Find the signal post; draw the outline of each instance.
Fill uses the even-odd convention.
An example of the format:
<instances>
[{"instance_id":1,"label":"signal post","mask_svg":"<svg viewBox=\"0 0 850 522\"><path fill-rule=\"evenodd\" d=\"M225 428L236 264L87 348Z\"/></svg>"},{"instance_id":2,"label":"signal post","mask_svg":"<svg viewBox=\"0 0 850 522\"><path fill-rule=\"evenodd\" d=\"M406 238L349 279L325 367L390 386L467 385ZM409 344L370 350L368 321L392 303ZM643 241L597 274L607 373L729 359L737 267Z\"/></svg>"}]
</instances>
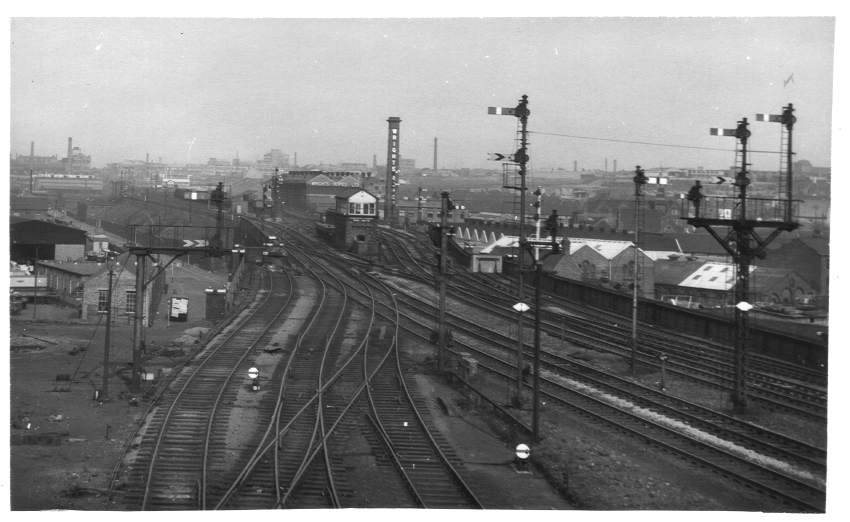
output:
<instances>
[{"instance_id":1,"label":"signal post","mask_svg":"<svg viewBox=\"0 0 850 522\"><path fill-rule=\"evenodd\" d=\"M517 189L520 193L518 243L518 302L523 304L524 296L524 260L528 246L524 228L527 185L526 181L527 165L529 158L527 151L528 142L527 137L528 133L527 126L530 113L528 106L528 96L523 94L517 107L488 107L488 114L497 115L515 116L518 121L518 135L519 147L513 155L493 154L495 160L509 160L502 163L504 167L503 188ZM523 335L524 321L523 312L519 311L517 319L516 379L514 394L511 401L515 406L520 406L522 402L521 395L523 380L524 359L523 354ZM517 166L517 174L519 178L519 185L515 185L513 181L509 181L507 173L513 166Z\"/></svg>"},{"instance_id":2,"label":"signal post","mask_svg":"<svg viewBox=\"0 0 850 522\"><path fill-rule=\"evenodd\" d=\"M699 181L683 201L684 206L682 215L689 225L706 229L731 257L736 265L736 278L734 290L735 304L735 333L734 380L731 398L734 411L745 412L748 406L746 378L749 337L749 310L753 308L749 301L749 277L753 260L766 257L766 247L783 231L792 231L800 225L793 220L793 208L796 202L792 197L792 163L791 136L796 119L793 106L790 102L779 115L757 115L757 120L782 123L781 148L787 157L780 167L780 189L779 197L770 199L748 197L747 192L750 182L748 175L747 146L750 135L748 118L742 118L734 129L712 128L709 134L736 138L736 165L738 169L733 185L736 193L733 197L702 196ZM755 231L759 229L770 229L769 234L765 238ZM722 235L716 228L723 227L727 233Z\"/></svg>"}]
</instances>

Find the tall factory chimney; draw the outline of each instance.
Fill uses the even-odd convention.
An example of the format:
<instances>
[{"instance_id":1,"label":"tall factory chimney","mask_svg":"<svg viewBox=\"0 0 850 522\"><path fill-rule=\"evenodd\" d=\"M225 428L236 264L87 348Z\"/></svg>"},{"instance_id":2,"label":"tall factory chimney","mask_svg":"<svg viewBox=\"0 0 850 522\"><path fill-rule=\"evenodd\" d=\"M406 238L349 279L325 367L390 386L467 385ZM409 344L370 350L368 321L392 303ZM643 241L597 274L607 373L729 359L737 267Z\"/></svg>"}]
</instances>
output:
<instances>
[{"instance_id":1,"label":"tall factory chimney","mask_svg":"<svg viewBox=\"0 0 850 522\"><path fill-rule=\"evenodd\" d=\"M293 155L293 167L297 167L298 163L297 162L297 152L294 152Z\"/></svg>"},{"instance_id":2,"label":"tall factory chimney","mask_svg":"<svg viewBox=\"0 0 850 522\"><path fill-rule=\"evenodd\" d=\"M391 221L395 218L399 181L399 160L400 156L399 139L400 125L401 119L398 117L388 117L388 127L387 169L386 173L385 192L384 220Z\"/></svg>"},{"instance_id":3,"label":"tall factory chimney","mask_svg":"<svg viewBox=\"0 0 850 522\"><path fill-rule=\"evenodd\" d=\"M373 154L373 169L377 168L377 155L375 154Z\"/></svg>"},{"instance_id":4,"label":"tall factory chimney","mask_svg":"<svg viewBox=\"0 0 850 522\"><path fill-rule=\"evenodd\" d=\"M438 167L437 159L438 157L437 149L438 151L438 140L436 136L434 139L433 164L433 169L436 174Z\"/></svg>"},{"instance_id":5,"label":"tall factory chimney","mask_svg":"<svg viewBox=\"0 0 850 522\"><path fill-rule=\"evenodd\" d=\"M33 172L34 160L34 141L31 141L29 171L30 178L29 181L29 190L30 194L32 194L34 186Z\"/></svg>"},{"instance_id":6,"label":"tall factory chimney","mask_svg":"<svg viewBox=\"0 0 850 522\"><path fill-rule=\"evenodd\" d=\"M578 172L577 161L578 160L574 160L574 167L573 171L575 172Z\"/></svg>"},{"instance_id":7,"label":"tall factory chimney","mask_svg":"<svg viewBox=\"0 0 850 522\"><path fill-rule=\"evenodd\" d=\"M617 159L614 159L613 162L613 171L616 172L617 172Z\"/></svg>"},{"instance_id":8,"label":"tall factory chimney","mask_svg":"<svg viewBox=\"0 0 850 522\"><path fill-rule=\"evenodd\" d=\"M67 154L67 158L65 166L66 173L71 171L71 166L72 144L72 137L69 137L68 139Z\"/></svg>"},{"instance_id":9,"label":"tall factory chimney","mask_svg":"<svg viewBox=\"0 0 850 522\"><path fill-rule=\"evenodd\" d=\"M605 164L604 171L607 172L608 172L608 159L609 158L605 157Z\"/></svg>"}]
</instances>

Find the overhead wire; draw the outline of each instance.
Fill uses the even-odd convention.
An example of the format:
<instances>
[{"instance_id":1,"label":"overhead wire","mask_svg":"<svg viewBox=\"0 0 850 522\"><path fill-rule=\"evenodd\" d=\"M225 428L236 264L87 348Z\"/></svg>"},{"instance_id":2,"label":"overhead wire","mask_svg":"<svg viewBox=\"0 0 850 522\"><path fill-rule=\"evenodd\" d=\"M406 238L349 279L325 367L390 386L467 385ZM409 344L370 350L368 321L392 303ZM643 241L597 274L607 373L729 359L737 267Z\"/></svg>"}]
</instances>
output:
<instances>
[{"instance_id":1,"label":"overhead wire","mask_svg":"<svg viewBox=\"0 0 850 522\"><path fill-rule=\"evenodd\" d=\"M667 147L672 148L678 148L700 150L707 150L727 152L734 152L734 149L715 147L697 146L656 142L652 142L635 140L628 140L612 138L607 138L588 136L583 136L560 133L537 131L528 131L529 134L534 134L569 138L574 139L579 139L620 143ZM748 153L781 154L781 151L758 150L748 150Z\"/></svg>"}]
</instances>

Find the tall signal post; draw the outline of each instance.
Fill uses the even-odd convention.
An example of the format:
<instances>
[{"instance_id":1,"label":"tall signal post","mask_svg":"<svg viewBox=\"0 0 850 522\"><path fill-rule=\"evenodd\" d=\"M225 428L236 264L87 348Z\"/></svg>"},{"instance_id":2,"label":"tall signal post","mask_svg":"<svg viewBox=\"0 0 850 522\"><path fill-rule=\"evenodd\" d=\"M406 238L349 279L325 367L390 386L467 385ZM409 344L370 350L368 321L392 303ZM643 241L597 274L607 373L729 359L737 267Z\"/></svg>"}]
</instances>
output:
<instances>
[{"instance_id":1,"label":"tall signal post","mask_svg":"<svg viewBox=\"0 0 850 522\"><path fill-rule=\"evenodd\" d=\"M103 369L102 381L101 398L105 402L108 398L109 394L108 390L110 369L109 368L109 358L111 346L112 310L113 285L114 269L113 258L107 254L108 278L108 283L106 309L106 322L104 342Z\"/></svg>"},{"instance_id":2,"label":"tall signal post","mask_svg":"<svg viewBox=\"0 0 850 522\"><path fill-rule=\"evenodd\" d=\"M528 107L528 96L523 94L517 107L488 107L488 114L515 116L518 120L518 131L519 147L513 155L496 154L496 160L509 159L503 163L503 187L520 191L518 242L518 303L523 303L524 297L524 282L525 258L528 247L524 229L525 221L526 196L527 186L526 181L527 165L529 158L527 151L527 125L530 114ZM523 354L523 333L524 321L523 312L519 310L517 321L516 379L514 396L512 402L517 406L521 405L521 397L524 361ZM514 166L519 179L519 186L513 179L509 179L509 171L513 171Z\"/></svg>"},{"instance_id":3,"label":"tall signal post","mask_svg":"<svg viewBox=\"0 0 850 522\"><path fill-rule=\"evenodd\" d=\"M731 399L734 409L739 412L746 412L748 404L746 378L749 336L749 322L748 311L753 307L748 302L750 269L754 259L766 257L766 247L783 231L792 231L800 225L793 220L792 177L792 164L791 135L796 118L793 114L793 106L789 103L780 115L757 116L757 120L783 123L782 148L786 155L785 161L780 164L780 178L785 177L784 192L780 186L780 197L770 199L748 197L747 191L750 181L748 176L747 143L751 134L747 118L742 118L734 129L711 128L710 134L737 138L736 165L738 169L733 185L737 194L731 197L701 196L698 182L683 202L686 206L681 214L689 225L706 229L733 259L736 265L735 300L735 330L734 381ZM770 233L763 239L755 229L770 229ZM726 235L721 235L716 227L723 227Z\"/></svg>"},{"instance_id":4,"label":"tall signal post","mask_svg":"<svg viewBox=\"0 0 850 522\"><path fill-rule=\"evenodd\" d=\"M226 244L232 242L228 228L223 227L222 212L222 204L226 197L222 182L210 194L218 208L215 227L148 225L130 225L131 240L125 247L136 259L135 290L135 310L132 343L132 357L131 392L138 393L141 388L141 356L143 337L143 324L145 293L147 286L163 273L177 258L190 253L202 253L212 257L220 257L224 252ZM169 254L173 256L166 264L155 263L156 272L146 281L146 261L154 254ZM168 231L173 237L159 237L164 231ZM144 238L144 244L139 244L138 239L140 235Z\"/></svg>"},{"instance_id":5,"label":"tall signal post","mask_svg":"<svg viewBox=\"0 0 850 522\"><path fill-rule=\"evenodd\" d=\"M417 218L416 223L417 225L421 224L422 220L422 199L423 201L422 195L423 189L421 185L419 185L417 195Z\"/></svg>"},{"instance_id":6,"label":"tall signal post","mask_svg":"<svg viewBox=\"0 0 850 522\"><path fill-rule=\"evenodd\" d=\"M636 372L637 332L638 296L639 264L639 232L641 220L641 206L643 195L643 186L647 183L648 179L643 169L638 165L635 170L635 175L633 179L635 186L634 234L633 283L632 308L632 330L630 360L630 370L633 378Z\"/></svg>"},{"instance_id":7,"label":"tall signal post","mask_svg":"<svg viewBox=\"0 0 850 522\"><path fill-rule=\"evenodd\" d=\"M440 236L439 283L439 319L438 342L439 347L438 356L438 369L442 371L445 367L448 340L447 337L447 329L445 321L446 311L446 291L448 274L447 271L447 254L448 212L454 208L453 202L449 199L449 192L443 190L441 197Z\"/></svg>"},{"instance_id":8,"label":"tall signal post","mask_svg":"<svg viewBox=\"0 0 850 522\"><path fill-rule=\"evenodd\" d=\"M280 189L279 168L275 167L274 173L269 182L270 187L269 187L271 206L271 217L275 222L279 216L280 199Z\"/></svg>"}]
</instances>

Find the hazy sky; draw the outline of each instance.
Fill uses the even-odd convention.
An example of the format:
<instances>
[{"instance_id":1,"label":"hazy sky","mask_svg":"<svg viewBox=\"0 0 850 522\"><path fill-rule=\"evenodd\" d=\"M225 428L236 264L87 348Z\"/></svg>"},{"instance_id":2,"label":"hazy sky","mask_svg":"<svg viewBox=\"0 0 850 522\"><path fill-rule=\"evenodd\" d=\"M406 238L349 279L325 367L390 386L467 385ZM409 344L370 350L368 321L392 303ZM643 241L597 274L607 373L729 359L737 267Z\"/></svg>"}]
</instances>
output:
<instances>
[{"instance_id":1,"label":"hazy sky","mask_svg":"<svg viewBox=\"0 0 850 522\"><path fill-rule=\"evenodd\" d=\"M709 137L709 126L733 127L742 116L754 121L756 112L777 112L790 101L798 108L794 139L798 158L820 165L830 165L834 22L833 18L631 18L253 19L12 18L10 28L11 154L29 154L29 141L36 141L36 155L65 155L68 136L99 166L127 159L161 158L168 163L204 162L209 158L254 160L273 147L298 156L299 163L338 162L386 162L387 117L401 117L401 153L421 167L431 167L433 138L439 138L439 167L497 167L486 160L487 152L513 152L516 118L487 115L487 105L514 106L522 93L530 96L530 131L733 150L734 138ZM530 150L532 169L569 168L602 168L606 157L621 168L668 166L725 168L734 161L731 152L631 144L532 134ZM753 149L778 150L780 125L753 122ZM779 162L776 154L754 154L753 169L775 169Z\"/></svg>"}]
</instances>

